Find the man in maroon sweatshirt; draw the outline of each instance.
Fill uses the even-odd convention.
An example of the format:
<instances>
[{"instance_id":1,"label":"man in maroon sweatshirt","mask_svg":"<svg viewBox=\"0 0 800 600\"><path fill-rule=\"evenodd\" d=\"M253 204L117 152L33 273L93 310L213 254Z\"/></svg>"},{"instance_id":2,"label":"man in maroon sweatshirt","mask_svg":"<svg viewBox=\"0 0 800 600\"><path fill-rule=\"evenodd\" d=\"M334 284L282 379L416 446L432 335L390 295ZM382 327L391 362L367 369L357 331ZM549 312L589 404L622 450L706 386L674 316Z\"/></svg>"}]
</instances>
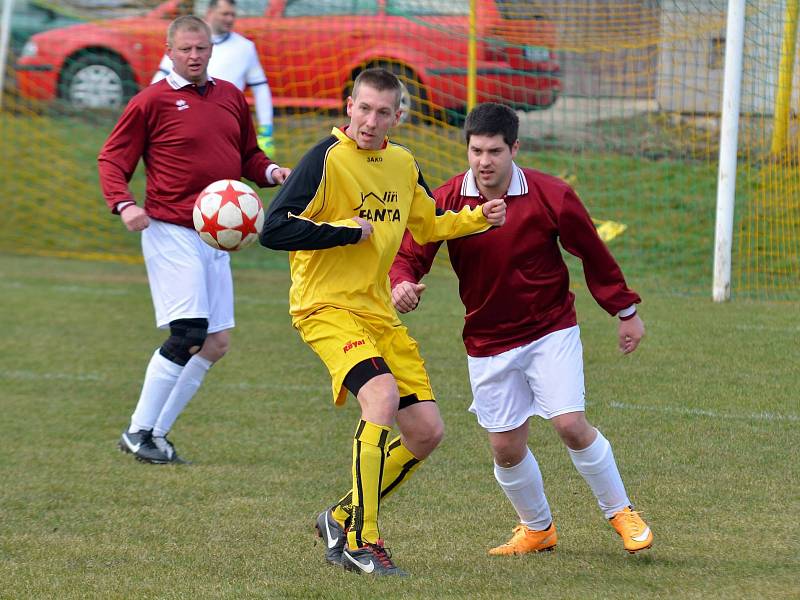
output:
<instances>
[{"instance_id":1,"label":"man in maroon sweatshirt","mask_svg":"<svg viewBox=\"0 0 800 600\"><path fill-rule=\"evenodd\" d=\"M210 29L200 18L185 15L172 22L167 33L167 53L173 61L173 68L166 78L148 87L132 98L98 156L101 187L108 206L131 232L141 232L142 246L158 327L170 330L170 335L151 357L137 406L117 446L142 461L157 464L182 462L166 435L185 406L198 390L209 368L225 354L229 346L229 330L234 327L233 286L228 253L206 246L193 227L192 214L195 199L208 184L223 179L239 180L243 176L263 187L281 184L291 171L272 162L259 148L248 105L241 91L229 82L208 78L207 67L212 50ZM141 157L146 167L146 191L143 207L136 204L128 184Z\"/></svg>"},{"instance_id":2,"label":"man in maroon sweatshirt","mask_svg":"<svg viewBox=\"0 0 800 600\"><path fill-rule=\"evenodd\" d=\"M619 319L619 349L626 354L636 350L645 330L635 308L641 297L628 288L620 268L597 233L588 213L574 191L564 181L514 163L519 147L519 118L510 107L488 102L473 109L464 123L470 169L452 178L433 192L439 209L454 211L500 197L508 204L506 226L447 242L450 260L459 281L460 295L466 311L463 333L473 397L470 409L487 432L493 454L495 477L516 510L520 521L509 541L489 551L491 555L510 555L554 549L558 538L545 494L540 469L527 444L530 417L536 415L550 421L566 446L575 467L589 485L603 514L622 538L625 550L632 553L651 547L654 535L630 503L608 440L586 420L582 349L568 270L557 243L582 260L585 277L590 292L601 307ZM419 281L429 270L441 242L419 246L407 232L390 272L393 302L400 313L415 309L426 286Z\"/></svg>"}]
</instances>

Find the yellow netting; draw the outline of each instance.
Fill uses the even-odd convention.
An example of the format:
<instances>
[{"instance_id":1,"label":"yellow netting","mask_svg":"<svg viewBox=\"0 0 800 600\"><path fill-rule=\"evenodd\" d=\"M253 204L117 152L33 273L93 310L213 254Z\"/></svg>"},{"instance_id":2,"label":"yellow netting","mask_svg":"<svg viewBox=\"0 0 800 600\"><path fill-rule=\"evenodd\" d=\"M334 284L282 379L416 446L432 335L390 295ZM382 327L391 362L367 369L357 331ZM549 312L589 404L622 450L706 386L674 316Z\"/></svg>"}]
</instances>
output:
<instances>
[{"instance_id":1,"label":"yellow netting","mask_svg":"<svg viewBox=\"0 0 800 600\"><path fill-rule=\"evenodd\" d=\"M520 109L523 164L569 178L586 203L632 281L649 281L671 291L710 294L727 1L476 0L477 100L503 101ZM410 91L410 114L392 136L413 149L432 187L466 167L465 149L459 128L466 110L469 27L468 0L239 0L238 31L248 34L262 50L277 110L274 129L278 160L291 167L309 146L343 121L342 104L354 76L365 65L381 65L396 71ZM0 226L0 251L139 261L138 240L106 212L97 183L95 157L121 109L77 109L69 99L71 81L86 55L104 57L98 64L128 80L121 88L126 95L146 83L161 58L165 28L175 12L150 2L124 8L125 15L161 9L165 17L150 21L146 31L95 20L103 37L62 30L58 42L68 56L64 65L56 65L56 98L38 99L47 71L14 68L22 44L18 42L9 64L0 119L0 186L5 218ZM747 3L733 266L733 296L795 297L800 289L800 213L798 191L800 77L796 63L788 78L790 107L779 152L773 151L781 51L791 1L757 0ZM88 10L77 0L70 0L71 18L113 17L111 9ZM251 250L236 258L243 264L260 264L265 251ZM143 197L143 176L138 172L132 185L137 197ZM269 24L247 15L270 10ZM369 35L358 27L362 21L370 23ZM534 84L529 71L540 73ZM50 3L58 12L66 5ZM179 10L192 10L186 1Z\"/></svg>"}]
</instances>

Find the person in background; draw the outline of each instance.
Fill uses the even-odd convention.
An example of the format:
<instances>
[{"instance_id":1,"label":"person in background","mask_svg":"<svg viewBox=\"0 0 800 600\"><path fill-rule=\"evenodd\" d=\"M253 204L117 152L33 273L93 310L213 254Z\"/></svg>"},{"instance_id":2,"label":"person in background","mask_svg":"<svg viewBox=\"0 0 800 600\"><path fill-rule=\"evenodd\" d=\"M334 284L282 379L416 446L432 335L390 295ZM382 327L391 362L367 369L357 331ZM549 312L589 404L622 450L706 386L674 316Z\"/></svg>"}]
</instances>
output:
<instances>
[{"instance_id":1,"label":"person in background","mask_svg":"<svg viewBox=\"0 0 800 600\"><path fill-rule=\"evenodd\" d=\"M259 146L269 157L274 157L273 124L274 113L271 92L267 78L260 63L255 44L243 36L233 31L236 15L236 0L210 0L204 20L211 27L213 51L208 67L208 73L212 77L229 81L243 91L249 87L253 96L258 124L257 137ZM159 81L167 76L172 68L172 62L168 54L164 54L151 83Z\"/></svg>"},{"instance_id":2,"label":"person in background","mask_svg":"<svg viewBox=\"0 0 800 600\"><path fill-rule=\"evenodd\" d=\"M180 413L198 390L211 366L227 352L234 323L233 286L229 255L205 244L194 229L192 215L195 199L208 184L221 179L239 180L243 176L263 187L281 184L291 171L280 167L259 149L248 103L242 93L233 83L208 77L207 66L212 50L210 27L202 20L190 15L174 19L167 32L167 52L174 66L166 78L144 89L131 99L97 157L100 181L105 201L129 231L139 232L158 328L169 329L169 336L150 358L137 406L117 445L143 462L158 464L183 462L166 436ZM141 157L146 168L146 189L143 207L137 204L128 185Z\"/></svg>"}]
</instances>

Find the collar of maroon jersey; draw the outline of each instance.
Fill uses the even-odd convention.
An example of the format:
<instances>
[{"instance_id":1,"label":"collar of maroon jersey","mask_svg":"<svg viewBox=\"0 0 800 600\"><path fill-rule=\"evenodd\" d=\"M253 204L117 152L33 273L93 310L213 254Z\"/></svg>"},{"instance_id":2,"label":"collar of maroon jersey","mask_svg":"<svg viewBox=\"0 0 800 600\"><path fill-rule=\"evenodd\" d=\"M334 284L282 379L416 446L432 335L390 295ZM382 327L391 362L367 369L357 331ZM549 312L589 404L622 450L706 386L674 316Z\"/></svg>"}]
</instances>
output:
<instances>
[{"instance_id":1,"label":"collar of maroon jersey","mask_svg":"<svg viewBox=\"0 0 800 600\"><path fill-rule=\"evenodd\" d=\"M528 192L528 184L524 174L520 168L514 163L512 163L512 175L509 187L504 197L526 195ZM474 175L469 168L462 182L460 194L466 197L481 197Z\"/></svg>"},{"instance_id":2,"label":"collar of maroon jersey","mask_svg":"<svg viewBox=\"0 0 800 600\"><path fill-rule=\"evenodd\" d=\"M171 70L166 79L171 87L175 90L178 90L188 86L193 86L194 84L189 81L181 76L173 70ZM215 85L216 83L212 77L208 75L207 82Z\"/></svg>"}]
</instances>

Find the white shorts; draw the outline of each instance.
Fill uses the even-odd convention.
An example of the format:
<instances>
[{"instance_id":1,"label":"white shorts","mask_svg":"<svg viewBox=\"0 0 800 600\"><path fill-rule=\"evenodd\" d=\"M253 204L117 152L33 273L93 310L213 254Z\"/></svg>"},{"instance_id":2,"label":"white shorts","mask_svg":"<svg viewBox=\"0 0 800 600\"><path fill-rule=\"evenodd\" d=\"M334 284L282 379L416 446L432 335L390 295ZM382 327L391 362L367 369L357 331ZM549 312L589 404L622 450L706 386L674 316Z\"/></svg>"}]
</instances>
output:
<instances>
[{"instance_id":1,"label":"white shorts","mask_svg":"<svg viewBox=\"0 0 800 600\"><path fill-rule=\"evenodd\" d=\"M570 412L585 411L585 395L582 350L578 325L557 331L529 344L489 357L468 357L468 366L473 397L469 411L476 414L479 424L489 432L510 431L522 425L534 414L547 419Z\"/></svg>"},{"instance_id":2,"label":"white shorts","mask_svg":"<svg viewBox=\"0 0 800 600\"><path fill-rule=\"evenodd\" d=\"M215 249L203 242L194 230L162 221L151 219L148 227L142 231L142 248L155 312L157 328L168 328L170 322L177 319L206 318L209 322L208 334L234 328L233 286L229 254Z\"/></svg>"}]
</instances>

